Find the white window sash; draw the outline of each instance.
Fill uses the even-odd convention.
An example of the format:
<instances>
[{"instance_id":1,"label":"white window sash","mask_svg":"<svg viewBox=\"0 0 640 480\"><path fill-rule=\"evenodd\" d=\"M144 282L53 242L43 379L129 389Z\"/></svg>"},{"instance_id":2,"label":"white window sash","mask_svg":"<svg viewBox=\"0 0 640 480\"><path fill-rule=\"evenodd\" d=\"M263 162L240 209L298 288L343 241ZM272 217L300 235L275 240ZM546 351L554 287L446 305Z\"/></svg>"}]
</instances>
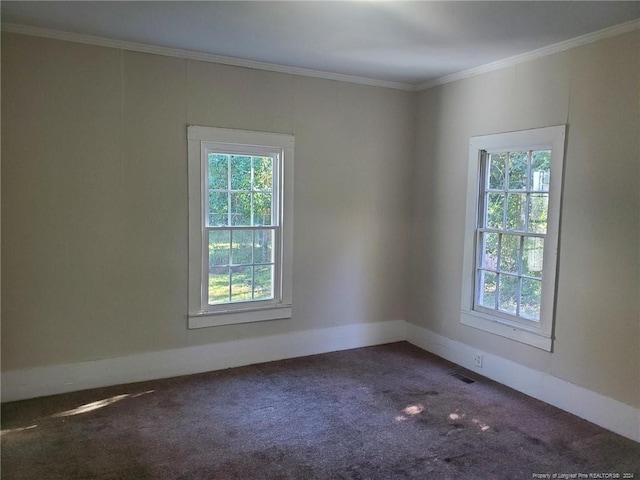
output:
<instances>
[{"instance_id":1,"label":"white window sash","mask_svg":"<svg viewBox=\"0 0 640 480\"><path fill-rule=\"evenodd\" d=\"M531 130L475 137L471 138L469 148L469 165L467 179L467 207L466 211L461 308L461 323L543 349L551 351L553 342L553 330L559 237L559 227L565 141L565 125ZM551 170L551 182L548 193L549 197L547 224L543 257L542 296L539 322L528 320L505 313L476 306L478 260L480 240L479 236L484 227L479 229L479 212L484 198L484 188L480 181L483 177L482 166L482 152L497 153L513 151L545 150L552 149ZM517 231L495 231L498 233L537 237L540 235Z\"/></svg>"},{"instance_id":2,"label":"white window sash","mask_svg":"<svg viewBox=\"0 0 640 480\"><path fill-rule=\"evenodd\" d=\"M264 308L273 308L282 302L282 254L281 227L282 223L281 206L281 178L283 153L283 148L279 148L249 145L231 145L226 143L201 141L201 169L202 173L200 186L202 202L201 226L202 230L202 279L200 312L217 313L224 313L232 310ZM208 284L209 278L208 267L208 232L212 230L264 230L269 228L275 232L273 248L274 258L273 298L261 300L232 301L216 304L209 304L209 298ZM213 226L208 225L208 158L209 153L269 157L273 159L272 185L272 202L271 221L272 225L258 226L235 225ZM231 191L231 172L229 168L228 174L229 178L228 191Z\"/></svg>"},{"instance_id":3,"label":"white window sash","mask_svg":"<svg viewBox=\"0 0 640 480\"><path fill-rule=\"evenodd\" d=\"M224 129L211 127L190 126L188 130L189 178L189 328L196 328L292 317L292 289L293 185L293 157L294 139L292 135ZM219 228L232 229L272 229L275 233L274 246L274 299L223 303L212 305L208 304L208 231L218 228L209 226L206 217L208 206L207 152L274 157L272 226L225 226Z\"/></svg>"},{"instance_id":4,"label":"white window sash","mask_svg":"<svg viewBox=\"0 0 640 480\"><path fill-rule=\"evenodd\" d=\"M521 279L541 280L540 278L530 277L522 273L523 249L524 238L537 238L546 239L547 234L531 232L527 230L529 215L525 215L525 228L521 230L514 230L490 228L486 227L488 208L485 201L487 193L505 193L505 203L503 223L506 223L507 211L508 193L526 194L527 200L526 209L531 192L528 185L525 190L512 190L507 187L509 170L506 163L505 189L489 189L489 165L488 160L490 155L504 151L494 151L480 150L480 166L478 184L477 215L475 233L475 263L473 283L474 291L472 310L497 317L509 322L519 324L529 329L537 330L540 320L528 319L520 315L521 299L520 295ZM520 238L518 252L518 271L511 273L503 272L496 265L496 269L490 269L482 266L483 246L482 236L486 233L493 233L499 235L512 235ZM518 278L518 302L515 315L499 310L500 277L505 274ZM496 289L495 308L484 307L478 303L481 288L479 270L496 274ZM499 249L498 259L503 258ZM505 152L520 150L510 149ZM532 149L522 149L528 152ZM530 165L527 166L530 172ZM544 194L549 194L545 190Z\"/></svg>"}]
</instances>

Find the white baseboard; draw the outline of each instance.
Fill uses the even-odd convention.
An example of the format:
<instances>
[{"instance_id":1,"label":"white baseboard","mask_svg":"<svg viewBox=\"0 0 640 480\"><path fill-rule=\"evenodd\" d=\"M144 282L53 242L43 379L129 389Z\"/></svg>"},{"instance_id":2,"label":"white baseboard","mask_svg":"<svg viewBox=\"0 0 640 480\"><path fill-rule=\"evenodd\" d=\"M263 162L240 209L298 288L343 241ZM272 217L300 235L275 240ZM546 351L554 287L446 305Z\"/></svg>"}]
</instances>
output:
<instances>
[{"instance_id":1,"label":"white baseboard","mask_svg":"<svg viewBox=\"0 0 640 480\"><path fill-rule=\"evenodd\" d=\"M459 365L633 440L640 443L640 410L543 372L537 371L440 335L418 326L398 320L385 322L356 324L199 346L86 362L7 371L2 374L2 402L19 400L80 390L211 371L284 359L406 340L419 347ZM476 353L483 353L483 366L480 370L472 363Z\"/></svg>"},{"instance_id":2,"label":"white baseboard","mask_svg":"<svg viewBox=\"0 0 640 480\"><path fill-rule=\"evenodd\" d=\"M554 406L635 441L640 443L640 409L631 406L576 385L544 372L534 370L511 361L479 350L473 347L437 334L425 328L407 323L407 341L425 350L477 373ZM475 353L483 353L483 365L480 369L474 365Z\"/></svg>"},{"instance_id":3,"label":"white baseboard","mask_svg":"<svg viewBox=\"0 0 640 480\"><path fill-rule=\"evenodd\" d=\"M87 362L22 369L2 373L2 402L12 401L87 389L204 372L322 353L400 341L406 339L406 322L398 320L384 322L355 324L315 330L295 332L250 339L141 354Z\"/></svg>"}]
</instances>

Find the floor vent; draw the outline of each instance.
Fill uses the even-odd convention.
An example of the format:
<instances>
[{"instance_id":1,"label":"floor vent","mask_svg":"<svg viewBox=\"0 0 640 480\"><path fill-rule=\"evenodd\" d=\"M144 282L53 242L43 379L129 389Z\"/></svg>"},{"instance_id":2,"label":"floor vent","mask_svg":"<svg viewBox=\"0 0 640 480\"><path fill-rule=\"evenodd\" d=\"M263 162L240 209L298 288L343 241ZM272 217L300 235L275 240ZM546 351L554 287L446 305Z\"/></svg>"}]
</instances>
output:
<instances>
[{"instance_id":1,"label":"floor vent","mask_svg":"<svg viewBox=\"0 0 640 480\"><path fill-rule=\"evenodd\" d=\"M450 373L449 375L462 381L468 384L475 383L475 381L461 374L462 373L452 372L454 373Z\"/></svg>"}]
</instances>

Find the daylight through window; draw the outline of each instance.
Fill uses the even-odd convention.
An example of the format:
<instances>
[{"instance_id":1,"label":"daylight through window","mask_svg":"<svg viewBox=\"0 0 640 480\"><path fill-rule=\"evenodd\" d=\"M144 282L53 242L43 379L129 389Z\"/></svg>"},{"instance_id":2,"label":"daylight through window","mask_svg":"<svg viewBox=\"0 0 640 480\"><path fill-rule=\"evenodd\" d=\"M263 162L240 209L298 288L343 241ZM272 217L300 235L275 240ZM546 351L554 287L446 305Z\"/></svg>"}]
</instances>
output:
<instances>
[{"instance_id":1,"label":"daylight through window","mask_svg":"<svg viewBox=\"0 0 640 480\"><path fill-rule=\"evenodd\" d=\"M207 185L208 197L205 229L206 233L208 261L207 296L209 304L274 299L274 273L276 236L278 224L276 197L274 178L277 174L275 167L280 159L278 155L255 156L223 153L206 148Z\"/></svg>"},{"instance_id":2,"label":"daylight through window","mask_svg":"<svg viewBox=\"0 0 640 480\"><path fill-rule=\"evenodd\" d=\"M291 135L191 126L189 131L189 327L193 328L291 317L291 297L293 194L293 155L294 139Z\"/></svg>"},{"instance_id":3,"label":"daylight through window","mask_svg":"<svg viewBox=\"0 0 640 480\"><path fill-rule=\"evenodd\" d=\"M564 125L531 130L472 137L470 142L461 319L464 324L548 350L552 347L561 194L565 130Z\"/></svg>"},{"instance_id":4,"label":"daylight through window","mask_svg":"<svg viewBox=\"0 0 640 480\"><path fill-rule=\"evenodd\" d=\"M482 152L481 168L482 196L479 200L477 273L477 285L476 308L496 310L528 320L539 321L541 301L544 249L547 227L551 150L530 150L524 151L493 153Z\"/></svg>"}]
</instances>

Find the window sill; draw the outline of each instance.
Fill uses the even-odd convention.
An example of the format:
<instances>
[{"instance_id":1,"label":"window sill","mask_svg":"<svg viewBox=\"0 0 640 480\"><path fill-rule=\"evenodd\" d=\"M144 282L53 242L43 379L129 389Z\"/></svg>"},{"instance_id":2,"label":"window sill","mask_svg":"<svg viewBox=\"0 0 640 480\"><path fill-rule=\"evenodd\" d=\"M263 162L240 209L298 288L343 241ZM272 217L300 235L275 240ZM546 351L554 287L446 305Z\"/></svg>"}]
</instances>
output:
<instances>
[{"instance_id":1,"label":"window sill","mask_svg":"<svg viewBox=\"0 0 640 480\"><path fill-rule=\"evenodd\" d=\"M279 304L279 305L257 308L251 308L212 312L200 312L190 313L188 317L188 328L193 329L254 322L292 318L292 304Z\"/></svg>"},{"instance_id":2,"label":"window sill","mask_svg":"<svg viewBox=\"0 0 640 480\"><path fill-rule=\"evenodd\" d=\"M469 311L461 310L461 323L468 326L491 333L550 352L552 348L553 341L551 337L546 335L542 332L533 330L501 319L474 311Z\"/></svg>"}]
</instances>

